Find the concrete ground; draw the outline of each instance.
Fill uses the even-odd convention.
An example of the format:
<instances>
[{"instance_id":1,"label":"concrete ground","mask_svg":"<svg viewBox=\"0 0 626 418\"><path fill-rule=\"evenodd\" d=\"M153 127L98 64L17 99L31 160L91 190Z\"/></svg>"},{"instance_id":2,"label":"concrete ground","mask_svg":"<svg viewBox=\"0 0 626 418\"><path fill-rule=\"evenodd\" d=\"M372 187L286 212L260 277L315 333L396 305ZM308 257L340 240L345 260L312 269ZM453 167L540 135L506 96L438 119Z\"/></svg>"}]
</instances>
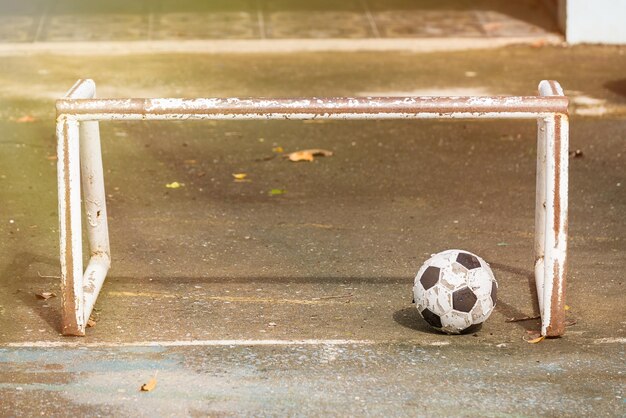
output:
<instances>
[{"instance_id":1,"label":"concrete ground","mask_svg":"<svg viewBox=\"0 0 626 418\"><path fill-rule=\"evenodd\" d=\"M626 48L519 46L493 50L420 54L355 52L350 54L150 55L81 58L46 55L6 57L0 61L0 380L0 415L184 415L535 416L624 416L626 226L625 159ZM54 121L53 102L81 76L96 79L101 97L346 96L376 94L534 94L539 79L558 79L572 97L571 150L582 151L571 159L569 280L567 289L568 325L566 336L531 345L523 340L539 328L538 320L506 323L506 319L536 315L532 279L536 125L527 121L405 121L115 122L101 124L113 265L95 309L96 324L84 338L60 337L60 298L38 299L36 293L59 292ZM450 247L474 251L491 263L500 286L498 307L480 331L466 336L447 336L430 331L410 303L413 277L427 256ZM281 157L278 146L285 152L322 147L335 153L310 163L290 163ZM139 387L155 375L159 383L153 391L141 394ZM248 182L235 182L232 173L247 173ZM174 181L185 185L174 190L165 186Z\"/></svg>"}]
</instances>

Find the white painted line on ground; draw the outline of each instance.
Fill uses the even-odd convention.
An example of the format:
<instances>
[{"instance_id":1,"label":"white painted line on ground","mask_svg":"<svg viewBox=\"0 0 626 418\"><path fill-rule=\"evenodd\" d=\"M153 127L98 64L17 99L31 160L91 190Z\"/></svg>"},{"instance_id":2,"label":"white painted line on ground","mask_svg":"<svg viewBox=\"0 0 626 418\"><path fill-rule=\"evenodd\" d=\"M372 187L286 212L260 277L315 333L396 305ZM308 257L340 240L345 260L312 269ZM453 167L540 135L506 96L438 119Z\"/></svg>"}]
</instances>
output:
<instances>
[{"instance_id":1,"label":"white painted line on ground","mask_svg":"<svg viewBox=\"0 0 626 418\"><path fill-rule=\"evenodd\" d=\"M0 56L15 56L41 54L96 56L107 55L125 55L165 53L235 54L266 53L328 52L387 51L424 52L457 51L496 48L517 44L529 45L540 41L549 44L562 44L563 38L558 35L547 35L542 37L492 38L409 38L330 39L268 39L246 40L198 40L176 41L80 42L0 43Z\"/></svg>"},{"instance_id":2,"label":"white painted line on ground","mask_svg":"<svg viewBox=\"0 0 626 418\"><path fill-rule=\"evenodd\" d=\"M235 340L180 340L158 341L114 342L98 342L64 341L29 341L0 344L0 348L107 348L140 347L182 347L205 346L209 347L232 346L330 346L353 345L367 345L405 343L438 347L451 345L451 341L437 341L425 343L420 341L402 340L398 341L372 340L332 339L279 340L275 339L258 340L250 339L237 339ZM594 339L592 344L626 344L626 338L614 337Z\"/></svg>"},{"instance_id":3,"label":"white painted line on ground","mask_svg":"<svg viewBox=\"0 0 626 418\"><path fill-rule=\"evenodd\" d=\"M602 338L594 340L594 344L606 344L617 343L622 344L626 343L626 338L621 338L616 337L612 338Z\"/></svg>"},{"instance_id":4,"label":"white painted line on ground","mask_svg":"<svg viewBox=\"0 0 626 418\"><path fill-rule=\"evenodd\" d=\"M406 343L419 343L414 341L393 341L371 340L331 339L276 340L271 339L265 340L252 340L242 339L240 340L181 340L159 341L115 342L91 342L69 341L42 341L20 342L0 344L0 348L53 348L57 347L66 348L97 348L138 347L181 347L204 346L321 346L360 345L386 344L399 342ZM429 342L427 345L438 347L448 345L451 342L444 341Z\"/></svg>"}]
</instances>

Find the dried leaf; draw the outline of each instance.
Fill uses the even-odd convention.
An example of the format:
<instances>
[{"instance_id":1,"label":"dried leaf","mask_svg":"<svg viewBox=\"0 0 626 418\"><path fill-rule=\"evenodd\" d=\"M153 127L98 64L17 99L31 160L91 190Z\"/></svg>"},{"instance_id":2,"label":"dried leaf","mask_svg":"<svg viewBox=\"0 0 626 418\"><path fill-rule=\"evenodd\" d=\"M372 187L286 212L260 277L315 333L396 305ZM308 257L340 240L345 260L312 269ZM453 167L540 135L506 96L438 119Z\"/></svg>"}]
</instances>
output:
<instances>
[{"instance_id":1,"label":"dried leaf","mask_svg":"<svg viewBox=\"0 0 626 418\"><path fill-rule=\"evenodd\" d=\"M97 322L92 318L94 317L90 317L88 320L86 326L92 328L90 327L95 327L95 326Z\"/></svg>"},{"instance_id":2,"label":"dried leaf","mask_svg":"<svg viewBox=\"0 0 626 418\"><path fill-rule=\"evenodd\" d=\"M564 324L566 328L577 324L577 320L575 319L569 319L571 320L566 320Z\"/></svg>"},{"instance_id":3,"label":"dried leaf","mask_svg":"<svg viewBox=\"0 0 626 418\"><path fill-rule=\"evenodd\" d=\"M279 146L277 146L272 148L272 151L276 153L283 153L284 151L283 147Z\"/></svg>"},{"instance_id":4,"label":"dried leaf","mask_svg":"<svg viewBox=\"0 0 626 418\"><path fill-rule=\"evenodd\" d=\"M155 376L152 378L146 383L141 386L140 390L148 392L151 391L156 388L157 382L157 375L155 372Z\"/></svg>"},{"instance_id":5,"label":"dried leaf","mask_svg":"<svg viewBox=\"0 0 626 418\"><path fill-rule=\"evenodd\" d=\"M527 340L525 341L531 344L536 344L544 340L546 336L542 335L538 337L530 340Z\"/></svg>"},{"instance_id":6,"label":"dried leaf","mask_svg":"<svg viewBox=\"0 0 626 418\"><path fill-rule=\"evenodd\" d=\"M233 173L232 176L234 177L234 181L237 182L248 182L251 180L247 179L246 180L247 174L245 173Z\"/></svg>"},{"instance_id":7,"label":"dried leaf","mask_svg":"<svg viewBox=\"0 0 626 418\"><path fill-rule=\"evenodd\" d=\"M30 123L36 121L36 118L30 115L25 115L17 119L16 120L17 123Z\"/></svg>"},{"instance_id":8,"label":"dried leaf","mask_svg":"<svg viewBox=\"0 0 626 418\"><path fill-rule=\"evenodd\" d=\"M564 308L566 311L570 310L571 309L569 305L565 305Z\"/></svg>"},{"instance_id":9,"label":"dried leaf","mask_svg":"<svg viewBox=\"0 0 626 418\"><path fill-rule=\"evenodd\" d=\"M533 48L540 48L546 45L546 40L544 39L540 39L536 41L535 41L529 45Z\"/></svg>"},{"instance_id":10,"label":"dried leaf","mask_svg":"<svg viewBox=\"0 0 626 418\"><path fill-rule=\"evenodd\" d=\"M288 155L289 160L293 162L304 161L313 161L315 156L332 156L333 154L332 152L327 150L321 149L307 149L309 150L304 150L293 152Z\"/></svg>"},{"instance_id":11,"label":"dried leaf","mask_svg":"<svg viewBox=\"0 0 626 418\"><path fill-rule=\"evenodd\" d=\"M52 292L42 292L42 293L35 294L37 298L45 300L49 299L53 297L56 297L56 294Z\"/></svg>"},{"instance_id":12,"label":"dried leaf","mask_svg":"<svg viewBox=\"0 0 626 418\"><path fill-rule=\"evenodd\" d=\"M191 159L187 159L189 160L184 160L184 164L191 165L195 165L197 162L197 160Z\"/></svg>"},{"instance_id":13,"label":"dried leaf","mask_svg":"<svg viewBox=\"0 0 626 418\"><path fill-rule=\"evenodd\" d=\"M271 196L281 195L286 193L286 190L280 189L271 189L268 194Z\"/></svg>"},{"instance_id":14,"label":"dried leaf","mask_svg":"<svg viewBox=\"0 0 626 418\"><path fill-rule=\"evenodd\" d=\"M182 187L184 187L185 184L184 183L180 183L176 181L172 182L165 185L166 188L175 189Z\"/></svg>"}]
</instances>

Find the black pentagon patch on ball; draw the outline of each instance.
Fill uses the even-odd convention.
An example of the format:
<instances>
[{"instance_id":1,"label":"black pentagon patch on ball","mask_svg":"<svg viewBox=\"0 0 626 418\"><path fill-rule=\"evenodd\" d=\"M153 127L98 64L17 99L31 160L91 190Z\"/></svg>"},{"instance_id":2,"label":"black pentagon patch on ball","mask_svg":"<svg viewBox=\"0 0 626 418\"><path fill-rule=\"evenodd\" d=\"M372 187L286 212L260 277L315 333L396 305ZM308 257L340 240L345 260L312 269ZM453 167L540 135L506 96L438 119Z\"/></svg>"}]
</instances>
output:
<instances>
[{"instance_id":1,"label":"black pentagon patch on ball","mask_svg":"<svg viewBox=\"0 0 626 418\"><path fill-rule=\"evenodd\" d=\"M432 287L438 282L440 274L440 269L437 267L429 266L424 272L421 277L420 280L425 290L427 290Z\"/></svg>"},{"instance_id":2,"label":"black pentagon patch on ball","mask_svg":"<svg viewBox=\"0 0 626 418\"><path fill-rule=\"evenodd\" d=\"M469 270L477 268L481 266L480 262L477 257L469 253L463 252L459 252L457 257L456 262L460 264Z\"/></svg>"},{"instance_id":3,"label":"black pentagon patch on ball","mask_svg":"<svg viewBox=\"0 0 626 418\"><path fill-rule=\"evenodd\" d=\"M453 293L453 309L462 312L470 312L474 306L477 300L476 295L467 286L454 292Z\"/></svg>"},{"instance_id":4,"label":"black pentagon patch on ball","mask_svg":"<svg viewBox=\"0 0 626 418\"><path fill-rule=\"evenodd\" d=\"M442 326L441 319L439 316L428 309L424 309L421 313L422 317L425 319L428 324L436 328L441 328Z\"/></svg>"},{"instance_id":5,"label":"black pentagon patch on ball","mask_svg":"<svg viewBox=\"0 0 626 418\"><path fill-rule=\"evenodd\" d=\"M491 297L493 305L495 306L497 301L497 286L495 281L492 281L492 284Z\"/></svg>"}]
</instances>

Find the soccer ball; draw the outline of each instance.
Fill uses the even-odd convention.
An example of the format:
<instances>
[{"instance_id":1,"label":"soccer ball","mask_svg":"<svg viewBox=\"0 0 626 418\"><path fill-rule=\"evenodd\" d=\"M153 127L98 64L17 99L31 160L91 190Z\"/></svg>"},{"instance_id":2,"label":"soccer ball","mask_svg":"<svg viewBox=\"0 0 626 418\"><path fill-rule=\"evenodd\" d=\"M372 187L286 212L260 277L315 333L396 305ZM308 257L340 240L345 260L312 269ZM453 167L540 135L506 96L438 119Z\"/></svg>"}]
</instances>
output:
<instances>
[{"instance_id":1,"label":"soccer ball","mask_svg":"<svg viewBox=\"0 0 626 418\"><path fill-rule=\"evenodd\" d=\"M413 289L415 303L418 310L423 319L432 327L449 334L458 334L475 325L483 323L491 314L496 304L498 286L491 268L483 259L472 253L461 250L447 250L434 255L423 264L416 276Z\"/></svg>"}]
</instances>

